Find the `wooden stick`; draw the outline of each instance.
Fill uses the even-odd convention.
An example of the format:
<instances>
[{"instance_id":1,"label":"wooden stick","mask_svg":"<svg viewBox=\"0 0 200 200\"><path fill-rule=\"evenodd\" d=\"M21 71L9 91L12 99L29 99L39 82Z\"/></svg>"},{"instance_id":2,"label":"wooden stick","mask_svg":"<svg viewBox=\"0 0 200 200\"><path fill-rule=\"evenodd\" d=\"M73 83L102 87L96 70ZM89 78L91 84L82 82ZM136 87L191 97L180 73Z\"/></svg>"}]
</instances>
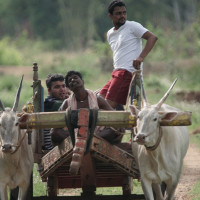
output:
<instances>
[{"instance_id":1,"label":"wooden stick","mask_svg":"<svg viewBox=\"0 0 200 200\"><path fill-rule=\"evenodd\" d=\"M25 114L23 115L28 115L26 121L22 122L20 122L20 128L24 129L29 128L35 129L50 128L61 128L66 126L65 119L65 112L63 111L61 112L44 112ZM98 126L103 126L122 127L126 127L128 128L136 126L136 116L131 115L130 112L126 111L98 111L97 127ZM167 120L162 120L160 125L163 126L188 126L192 124L191 119L192 113L190 112L177 112L177 113L171 121Z\"/></svg>"}]
</instances>

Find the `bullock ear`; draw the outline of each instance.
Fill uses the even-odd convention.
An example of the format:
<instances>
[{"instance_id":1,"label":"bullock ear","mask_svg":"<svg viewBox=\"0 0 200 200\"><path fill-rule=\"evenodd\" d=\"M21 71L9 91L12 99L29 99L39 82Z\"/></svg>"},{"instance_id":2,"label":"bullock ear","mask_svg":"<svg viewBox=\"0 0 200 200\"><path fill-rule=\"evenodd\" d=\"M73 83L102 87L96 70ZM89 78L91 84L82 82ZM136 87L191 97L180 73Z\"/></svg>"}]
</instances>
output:
<instances>
[{"instance_id":1,"label":"bullock ear","mask_svg":"<svg viewBox=\"0 0 200 200\"><path fill-rule=\"evenodd\" d=\"M130 110L132 115L136 115L137 116L140 110L139 110L133 105L129 105Z\"/></svg>"},{"instance_id":2,"label":"bullock ear","mask_svg":"<svg viewBox=\"0 0 200 200\"><path fill-rule=\"evenodd\" d=\"M160 117L161 115L161 120L167 121L171 121L177 116L177 112L161 112L163 113L159 112Z\"/></svg>"}]
</instances>

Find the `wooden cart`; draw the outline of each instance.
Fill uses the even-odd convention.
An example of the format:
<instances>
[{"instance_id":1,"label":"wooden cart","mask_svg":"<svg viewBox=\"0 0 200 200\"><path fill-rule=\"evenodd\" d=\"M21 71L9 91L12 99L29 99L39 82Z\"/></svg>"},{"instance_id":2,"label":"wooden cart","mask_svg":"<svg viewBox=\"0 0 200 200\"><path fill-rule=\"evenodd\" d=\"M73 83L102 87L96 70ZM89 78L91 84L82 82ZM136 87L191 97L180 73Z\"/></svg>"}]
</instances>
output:
<instances>
[{"instance_id":1,"label":"wooden cart","mask_svg":"<svg viewBox=\"0 0 200 200\"><path fill-rule=\"evenodd\" d=\"M88 132L91 113L96 112L88 109L81 109L76 111L43 113L43 90L41 82L38 78L38 68L37 63L33 63L33 93L34 113L28 114L29 116L27 122L20 125L22 129L28 127L37 130L36 141L36 149L34 153L34 161L38 164L38 168L42 181L47 183L48 196L37 197L33 197L33 199L71 199L86 199L90 200L95 199L108 199L112 200L123 199L144 199L144 195L135 195L133 190L132 179L139 179L140 177L139 171L135 159L131 153L116 145L112 145L105 140L96 136L92 137L87 153L86 152L86 148L88 141ZM55 147L50 151L46 152L42 150L43 138L43 128L60 128L65 126L66 116L68 121L75 123L75 126L79 127L79 131L80 135L73 146L70 137L66 138L61 144ZM103 126L107 126L132 128L136 123L136 118L126 111L98 111L98 115L96 125ZM95 191L97 187L118 187L118 186L122 187L122 195L111 195L113 196L96 195ZM191 114L183 112L177 118L170 122L163 121L161 125L173 125L177 124L190 125L191 121ZM63 189L65 188L82 188L82 192L80 196L73 197L69 196L62 197L58 195L58 189ZM131 145L128 143L122 143L121 146Z\"/></svg>"}]
</instances>

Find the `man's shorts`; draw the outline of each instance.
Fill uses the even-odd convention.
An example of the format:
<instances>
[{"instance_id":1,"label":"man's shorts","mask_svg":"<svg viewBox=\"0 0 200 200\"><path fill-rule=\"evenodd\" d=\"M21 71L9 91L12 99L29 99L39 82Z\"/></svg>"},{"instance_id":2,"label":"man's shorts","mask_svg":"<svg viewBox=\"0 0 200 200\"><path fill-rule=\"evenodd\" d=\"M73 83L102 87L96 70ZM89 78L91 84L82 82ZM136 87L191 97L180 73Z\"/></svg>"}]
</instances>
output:
<instances>
[{"instance_id":1,"label":"man's shorts","mask_svg":"<svg viewBox=\"0 0 200 200\"><path fill-rule=\"evenodd\" d=\"M132 73L126 70L125 70L119 69L121 70L114 70L111 75L112 75L112 77L103 88L100 92L100 94L104 96L105 98L118 103L119 104L121 104L125 105L129 89L129 87L132 77Z\"/></svg>"}]
</instances>

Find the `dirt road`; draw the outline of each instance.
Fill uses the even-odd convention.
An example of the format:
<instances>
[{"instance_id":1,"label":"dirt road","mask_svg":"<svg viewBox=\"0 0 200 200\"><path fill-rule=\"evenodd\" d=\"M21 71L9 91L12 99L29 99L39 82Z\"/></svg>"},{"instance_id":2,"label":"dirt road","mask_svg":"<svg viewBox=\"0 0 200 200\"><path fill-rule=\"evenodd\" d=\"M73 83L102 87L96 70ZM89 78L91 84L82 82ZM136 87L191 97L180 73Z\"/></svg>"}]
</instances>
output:
<instances>
[{"instance_id":1,"label":"dirt road","mask_svg":"<svg viewBox=\"0 0 200 200\"><path fill-rule=\"evenodd\" d=\"M199 180L200 180L200 150L194 144L190 144L188 151L184 160L184 167L181 178L180 180L175 194L176 198L174 199L179 200L190 200L192 199L188 197L187 194L191 189L194 184Z\"/></svg>"}]
</instances>

